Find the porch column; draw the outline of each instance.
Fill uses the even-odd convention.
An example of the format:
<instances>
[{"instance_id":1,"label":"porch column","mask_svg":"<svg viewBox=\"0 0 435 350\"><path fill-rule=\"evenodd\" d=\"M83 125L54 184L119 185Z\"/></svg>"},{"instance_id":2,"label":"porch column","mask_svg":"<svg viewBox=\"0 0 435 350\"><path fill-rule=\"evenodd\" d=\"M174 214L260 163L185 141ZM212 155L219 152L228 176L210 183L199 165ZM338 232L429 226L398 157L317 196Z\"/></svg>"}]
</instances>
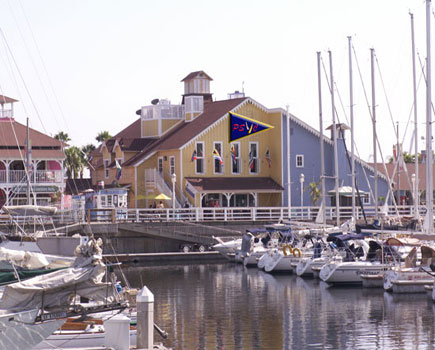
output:
<instances>
[{"instance_id":1,"label":"porch column","mask_svg":"<svg viewBox=\"0 0 435 350\"><path fill-rule=\"evenodd\" d=\"M5 162L4 160L4 163L6 167L6 183L9 183L9 178L10 178L9 174L10 176L9 171L10 171L9 168L11 161L6 160Z\"/></svg>"}]
</instances>

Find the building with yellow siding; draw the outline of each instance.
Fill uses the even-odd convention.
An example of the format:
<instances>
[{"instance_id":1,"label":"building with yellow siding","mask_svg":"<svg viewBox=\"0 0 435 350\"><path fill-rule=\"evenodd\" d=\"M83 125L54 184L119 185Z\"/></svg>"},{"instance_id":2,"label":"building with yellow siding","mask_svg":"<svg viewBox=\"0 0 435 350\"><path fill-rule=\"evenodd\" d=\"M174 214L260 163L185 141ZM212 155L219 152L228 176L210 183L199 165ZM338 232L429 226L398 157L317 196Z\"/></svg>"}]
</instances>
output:
<instances>
[{"instance_id":1,"label":"building with yellow siding","mask_svg":"<svg viewBox=\"0 0 435 350\"><path fill-rule=\"evenodd\" d=\"M211 78L203 71L189 73L182 81L184 85L184 92L181 104L175 105L166 100L153 100L151 105L142 107L137 113L140 118L109 140L101 144L93 153L93 169L91 174L94 185L102 181L107 185L129 187L129 207L148 207L154 203L156 195L163 194L170 200L163 200L165 206L172 206L174 201L177 208L186 204L199 207L214 206L226 207L281 206L283 201L282 140L282 124L284 110L280 109L268 109L256 101L240 93L230 94L229 99L220 101L213 101L210 91ZM229 116L231 112L271 126L268 130L230 142ZM117 178L118 171L116 162L122 166L121 176Z\"/></svg>"}]
</instances>

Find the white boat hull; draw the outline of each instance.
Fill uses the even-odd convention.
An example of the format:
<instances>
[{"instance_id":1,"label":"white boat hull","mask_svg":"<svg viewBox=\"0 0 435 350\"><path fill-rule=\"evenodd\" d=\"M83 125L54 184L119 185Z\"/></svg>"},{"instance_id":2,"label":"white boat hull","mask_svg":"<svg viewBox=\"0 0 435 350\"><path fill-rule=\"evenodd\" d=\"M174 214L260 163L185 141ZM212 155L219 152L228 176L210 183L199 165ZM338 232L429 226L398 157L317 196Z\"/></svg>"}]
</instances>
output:
<instances>
[{"instance_id":1,"label":"white boat hull","mask_svg":"<svg viewBox=\"0 0 435 350\"><path fill-rule=\"evenodd\" d=\"M363 281L360 275L366 271L383 271L386 267L385 265L377 263L359 261L356 262L335 262L329 263L324 265L320 271L319 276L324 282L331 284L362 284Z\"/></svg>"},{"instance_id":2,"label":"white boat hull","mask_svg":"<svg viewBox=\"0 0 435 350\"><path fill-rule=\"evenodd\" d=\"M384 275L383 284L385 290L394 293L426 293L425 285L433 285L434 281L434 278L425 272L416 270L411 268L412 269L390 270L386 271Z\"/></svg>"}]
</instances>

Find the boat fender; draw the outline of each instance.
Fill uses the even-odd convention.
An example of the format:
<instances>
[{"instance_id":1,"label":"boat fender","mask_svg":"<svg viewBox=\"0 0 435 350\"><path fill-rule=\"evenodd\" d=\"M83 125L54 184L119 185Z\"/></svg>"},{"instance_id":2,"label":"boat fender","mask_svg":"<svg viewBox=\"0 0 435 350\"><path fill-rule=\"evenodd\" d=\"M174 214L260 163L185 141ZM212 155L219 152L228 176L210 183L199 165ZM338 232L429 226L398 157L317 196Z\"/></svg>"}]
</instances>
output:
<instances>
[{"instance_id":1,"label":"boat fender","mask_svg":"<svg viewBox=\"0 0 435 350\"><path fill-rule=\"evenodd\" d=\"M293 255L294 257L299 257L300 259L301 255L301 250L298 248L294 248L293 251ZM296 255L297 252L297 256Z\"/></svg>"},{"instance_id":2,"label":"boat fender","mask_svg":"<svg viewBox=\"0 0 435 350\"><path fill-rule=\"evenodd\" d=\"M284 256L286 256L290 254L294 254L292 247L289 245L284 245L283 248L283 252Z\"/></svg>"}]
</instances>

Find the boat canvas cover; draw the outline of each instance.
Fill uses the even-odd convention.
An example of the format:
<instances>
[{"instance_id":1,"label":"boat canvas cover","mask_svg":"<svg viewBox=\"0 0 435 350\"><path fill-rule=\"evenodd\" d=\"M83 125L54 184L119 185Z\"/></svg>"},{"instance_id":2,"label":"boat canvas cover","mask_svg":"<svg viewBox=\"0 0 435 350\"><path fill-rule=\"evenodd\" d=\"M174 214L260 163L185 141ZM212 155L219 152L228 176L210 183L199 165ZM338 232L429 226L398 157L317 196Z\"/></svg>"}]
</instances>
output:
<instances>
[{"instance_id":1,"label":"boat canvas cover","mask_svg":"<svg viewBox=\"0 0 435 350\"><path fill-rule=\"evenodd\" d=\"M41 253L8 249L0 246L0 259L16 266L27 269L39 269L45 267L49 265L47 258Z\"/></svg>"},{"instance_id":2,"label":"boat canvas cover","mask_svg":"<svg viewBox=\"0 0 435 350\"><path fill-rule=\"evenodd\" d=\"M17 350L30 349L45 339L51 334L62 326L66 319L61 319L53 320L41 323L33 323L39 310L32 310L16 313L8 313L0 315L0 326L1 330L0 343L0 349Z\"/></svg>"},{"instance_id":3,"label":"boat canvas cover","mask_svg":"<svg viewBox=\"0 0 435 350\"><path fill-rule=\"evenodd\" d=\"M32 278L28 280L6 286L0 304L0 309L13 310L28 310L36 308L43 308L47 310L56 310L63 309L71 304L71 300L73 296L78 295L96 301L101 301L107 303L111 303L117 301L117 294L114 284L102 282L106 272L106 266L102 263L101 256L101 240L96 241L93 239L76 248L76 259L72 267Z\"/></svg>"},{"instance_id":4,"label":"boat canvas cover","mask_svg":"<svg viewBox=\"0 0 435 350\"><path fill-rule=\"evenodd\" d=\"M18 205L16 206L3 206L2 209L4 212L12 216L50 216L54 215L57 211L57 207L48 206L26 205Z\"/></svg>"}]
</instances>

